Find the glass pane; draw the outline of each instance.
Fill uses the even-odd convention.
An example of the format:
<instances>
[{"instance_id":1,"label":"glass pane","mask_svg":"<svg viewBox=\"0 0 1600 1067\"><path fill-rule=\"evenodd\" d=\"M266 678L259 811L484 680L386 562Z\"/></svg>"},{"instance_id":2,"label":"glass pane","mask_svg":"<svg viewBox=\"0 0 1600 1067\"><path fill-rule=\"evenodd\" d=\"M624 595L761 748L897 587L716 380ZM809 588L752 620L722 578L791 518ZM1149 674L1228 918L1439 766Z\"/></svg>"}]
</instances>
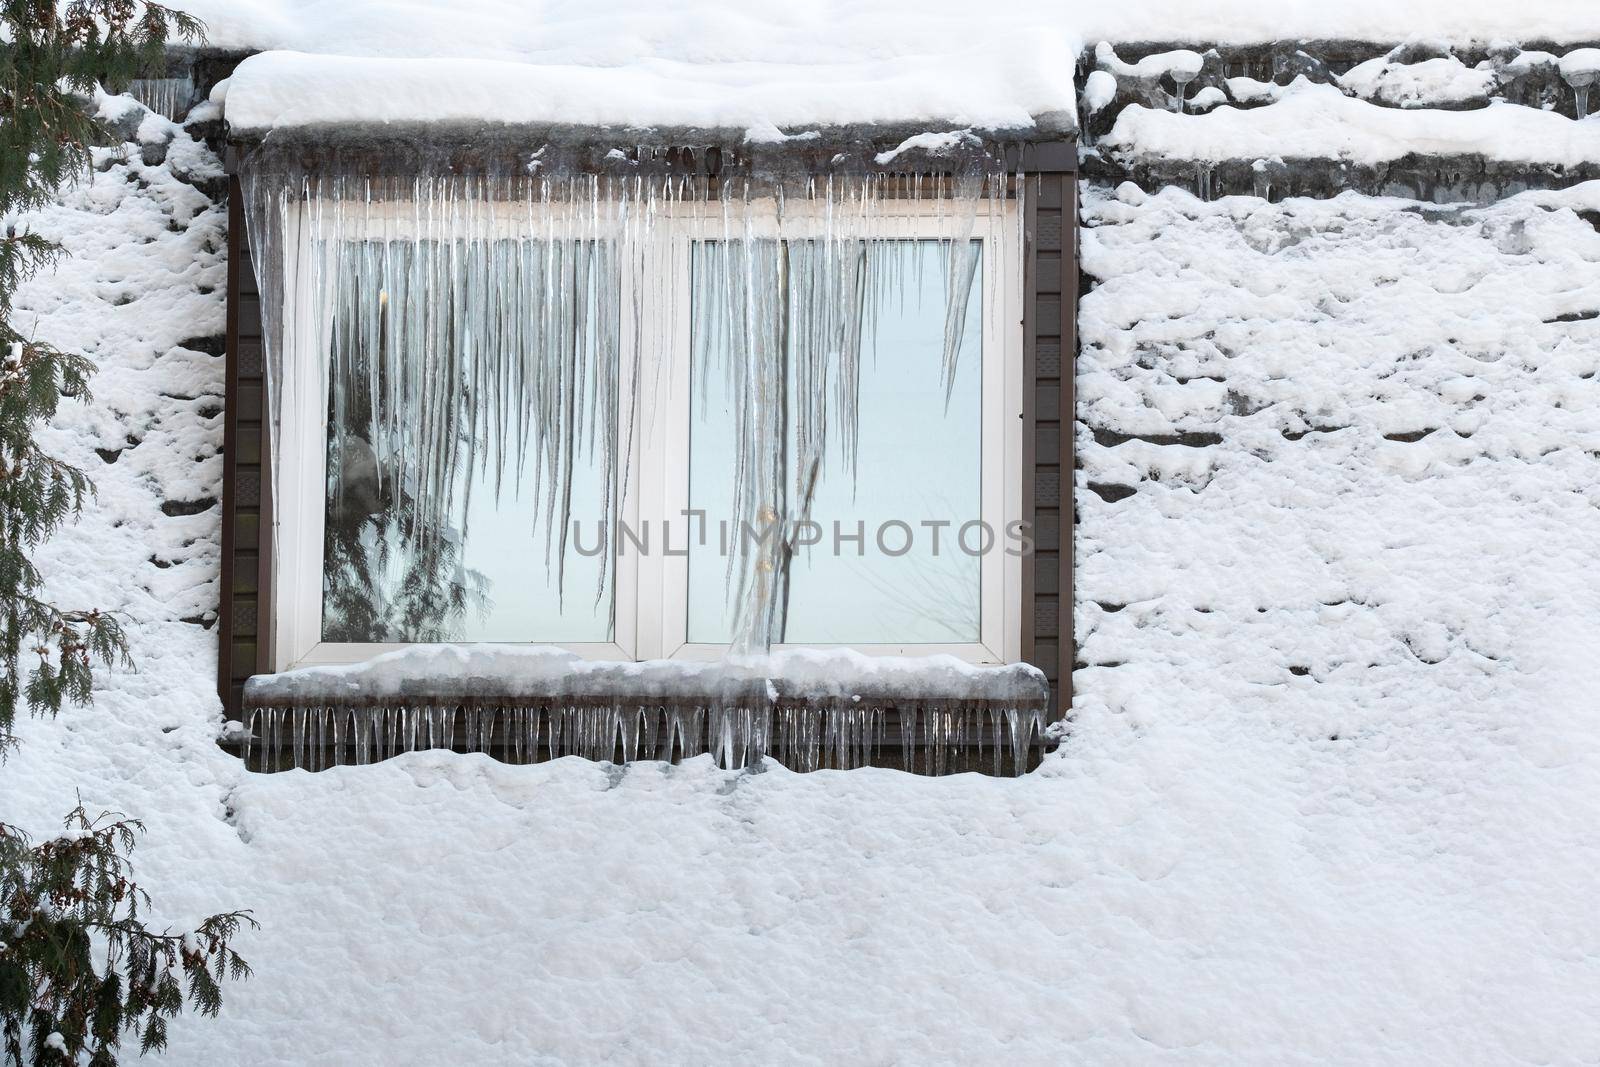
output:
<instances>
[{"instance_id":1,"label":"glass pane","mask_svg":"<svg viewBox=\"0 0 1600 1067\"><path fill-rule=\"evenodd\" d=\"M593 345L573 344L572 337L594 337L602 305L613 315L616 305L597 299L602 261L592 245L503 242L408 242L343 249L332 318L322 636L337 642L491 641L568 643L609 641L612 633L612 582L599 599L604 556L560 549L561 500L551 500L553 488L570 482L569 516L592 554L606 514L605 472L598 441L616 426L593 426L563 451L571 473L537 469L537 425L522 433L516 422L527 398L507 396L507 358L525 358L541 344L562 346L550 356L590 375L556 382L555 393L596 411ZM426 476L420 455L454 448L454 459L445 464L444 521L438 524L417 521ZM456 377L457 389L441 391L458 420L452 432L430 436L423 429L430 419L447 419L416 396L416 382L440 373ZM566 295L575 315L556 329L537 303L546 297L549 290ZM498 290L481 284L484 278L499 279Z\"/></svg>"},{"instance_id":2,"label":"glass pane","mask_svg":"<svg viewBox=\"0 0 1600 1067\"><path fill-rule=\"evenodd\" d=\"M948 397L942 371L952 249L947 242L905 240L880 243L863 250L865 270L861 286L817 278L806 243L791 243L778 276L788 301L785 358L786 454L798 454L796 409L819 384L807 378L797 352L818 316L807 300L837 300L841 290L857 292L864 324L857 395L859 439L854 474L841 440L838 409L830 411L824 463L810 512L821 541L795 550L780 640L795 644L917 644L979 641L980 560L957 543L962 524L981 520L981 266L967 294L959 357ZM729 592L729 555L738 550L740 518L735 512L735 482L738 475L734 392L721 366L743 355L732 330L695 345L708 365L695 368L696 392L691 428L690 506L705 511L708 537L690 540L687 631L690 642L722 643L731 638L736 607ZM724 258L718 245L696 250L694 299L705 299ZM982 540L973 529L966 542L976 551ZM729 527L726 550L719 532L724 520Z\"/></svg>"}]
</instances>

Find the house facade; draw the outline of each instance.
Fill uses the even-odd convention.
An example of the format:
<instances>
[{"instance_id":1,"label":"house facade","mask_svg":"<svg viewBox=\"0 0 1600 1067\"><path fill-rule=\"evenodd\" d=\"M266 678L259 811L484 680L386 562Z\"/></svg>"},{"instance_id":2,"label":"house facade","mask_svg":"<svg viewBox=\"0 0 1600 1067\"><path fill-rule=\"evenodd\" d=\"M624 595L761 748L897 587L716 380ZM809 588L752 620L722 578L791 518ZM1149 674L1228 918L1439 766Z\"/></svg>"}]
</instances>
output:
<instances>
[{"instance_id":1,"label":"house facade","mask_svg":"<svg viewBox=\"0 0 1600 1067\"><path fill-rule=\"evenodd\" d=\"M855 765L886 743L907 767L938 738L1019 771L1060 736L1079 668L1091 677L1118 664L1091 655L1125 604L1075 591L1074 546L1117 554L1081 523L1226 446L1217 420L1253 413L1216 367L1150 392L1149 374L1174 354L1161 344L1116 356L1097 316L1089 404L1078 402L1081 197L1186 190L1203 203L1364 194L1432 204L1491 203L1526 190L1571 188L1597 175L1586 97L1597 68L1581 44L1292 42L1255 45L1103 44L1059 57L1061 78L987 96L966 84L863 111L830 99L789 108L763 97L710 109L599 82L585 108L541 104L570 72L422 60L340 60L275 53L179 56L159 91L216 112L205 128L228 161L229 277L218 693L245 738L270 730L325 760L365 730L401 746L483 746L625 758L716 749L732 764L775 749L777 736L814 737L800 765ZM566 658L518 666L427 662L430 647L561 649ZM797 664L713 670L728 654L834 654L820 690ZM304 668L335 668L312 696L272 679ZM795 677L753 700L724 691L789 669ZM599 665L669 663L642 683ZM1304 410L1287 440L1325 430ZM1111 400L1143 392L1141 415Z\"/></svg>"},{"instance_id":2,"label":"house facade","mask_svg":"<svg viewBox=\"0 0 1600 1067\"><path fill-rule=\"evenodd\" d=\"M165 78L95 99L116 134L88 174L33 220L68 255L18 288L13 313L47 342L96 362L92 401L63 403L39 447L91 476L99 496L36 554L51 602L119 613L135 667L96 669L93 707L19 722L0 788L0 819L49 843L68 797L145 821L137 868L157 928L192 929L209 910L248 906L262 927L238 944L256 974L229 990L221 1018L171 1028L173 1064L890 1061L1349 1063L1587 1062L1600 1036L1595 1000L1600 605L1600 189L1588 55L1600 40L1600 8L1574 0L1082 5L642 3L188 0L210 25L211 52L175 56ZM1067 504L1056 556L1035 530L1035 649L1057 654L1054 751L1021 728L1040 699L1026 653L984 639L984 574L930 602L975 605L976 627L933 633L934 610L882 627L880 587L829 579L834 519L864 522L862 558L927 575L933 558L875 544L983 509L984 443L1030 438L986 419L983 373L991 337L1034 360L1034 511ZM768 656L669 647L667 604L682 604L683 646L760 640L724 624L749 593L714 512L805 500L800 429L826 417L822 473L789 565L852 608L819 613L798 583ZM367 562L472 551L492 602L358 580ZM269 329L293 262L296 353L324 353L298 404L274 415ZM244 65L275 49L358 58L254 99ZM471 56L449 85L361 74L366 59ZM610 463L633 540L597 541ZM471 471L415 444L478 434ZM385 646L362 663L305 662L322 644ZM872 190L879 230L824 215ZM583 371L583 391L538 357L553 336ZM1034 233L1033 287L995 288ZM406 544L406 517L443 514L449 536ZM281 426L299 426L300 477L280 479ZM406 376L417 336L439 356L434 377ZM475 295L490 278L511 279L499 318ZM883 635L948 657L872 655ZM281 535L289 495L318 534ZM507 516L522 553L481 552L506 538L485 516ZM774 419L739 421L765 382ZM896 710L915 707L909 774ZM855 366L860 393L840 405L840 370ZM728 365L732 321L753 364ZM985 104L910 118L908 106ZM1048 115L1063 83L1074 121ZM1038 456L1062 448L1055 484Z\"/></svg>"}]
</instances>

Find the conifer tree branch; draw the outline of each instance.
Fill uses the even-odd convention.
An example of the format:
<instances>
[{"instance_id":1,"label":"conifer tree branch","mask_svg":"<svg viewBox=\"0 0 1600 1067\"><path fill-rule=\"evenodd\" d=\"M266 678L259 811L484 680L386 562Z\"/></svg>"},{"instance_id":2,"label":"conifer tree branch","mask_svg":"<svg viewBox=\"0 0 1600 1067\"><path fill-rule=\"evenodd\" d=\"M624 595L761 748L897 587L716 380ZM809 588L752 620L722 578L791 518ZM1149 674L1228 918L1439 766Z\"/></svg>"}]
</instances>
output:
<instances>
[{"instance_id":1,"label":"conifer tree branch","mask_svg":"<svg viewBox=\"0 0 1600 1067\"><path fill-rule=\"evenodd\" d=\"M35 844L17 828L0 823L0 1061L11 1065L80 1063L115 1067L123 1038L136 1035L142 1053L166 1047L168 1021L188 1007L206 1016L221 1010L221 981L248 977L249 967L231 945L237 933L256 924L245 910L212 915L187 934L147 927L148 897L134 880L129 858L143 824L107 812L91 819L79 801L58 836ZM94 607L60 607L48 601L30 553L79 514L94 491L85 472L38 449L34 433L66 400L87 401L93 363L21 332L10 320L15 292L22 281L63 254L58 246L13 222L0 235L0 761L15 740L12 730L18 708L53 716L65 703L89 703L96 664L131 665L121 619ZM191 16L142 0L0 0L0 217L47 205L63 185L84 173L103 132L84 100L102 83L118 91L135 75L159 68L170 39L198 39L202 27Z\"/></svg>"}]
</instances>

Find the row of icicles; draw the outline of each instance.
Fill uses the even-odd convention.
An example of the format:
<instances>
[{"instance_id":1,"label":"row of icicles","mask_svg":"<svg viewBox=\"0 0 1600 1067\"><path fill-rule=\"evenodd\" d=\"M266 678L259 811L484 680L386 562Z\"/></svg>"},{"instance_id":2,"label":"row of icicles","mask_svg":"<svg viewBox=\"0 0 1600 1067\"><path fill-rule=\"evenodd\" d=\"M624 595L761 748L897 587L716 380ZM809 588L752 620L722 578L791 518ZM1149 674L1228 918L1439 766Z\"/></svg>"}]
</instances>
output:
<instances>
[{"instance_id":1,"label":"row of icicles","mask_svg":"<svg viewBox=\"0 0 1600 1067\"><path fill-rule=\"evenodd\" d=\"M933 775L973 769L998 776L1029 771L1046 739L1042 711L977 704L883 707L866 703L840 706L712 707L481 705L343 707L337 706L265 707L247 712L241 752L247 768L263 771L368 764L413 751L440 750L491 754L510 763L527 764L572 755L598 761L677 760L708 753L725 769L757 767L766 756L795 771L889 765Z\"/></svg>"},{"instance_id":2,"label":"row of icicles","mask_svg":"<svg viewBox=\"0 0 1600 1067\"><path fill-rule=\"evenodd\" d=\"M426 175L392 179L262 164L245 169L247 216L263 299L270 420L278 428L286 404L316 404L332 390L331 426L342 436L353 409L365 420L364 444L379 471L403 470L410 535L419 545L444 532L464 535L465 487L485 471L496 493L533 492L553 567L564 574L572 472L598 460L609 529L627 487L641 363L624 355L668 348L679 311L661 295L689 291L698 258L703 298L693 304L694 353L704 369L727 338L738 341L722 369L736 412L735 519L790 529L805 520L825 453L851 460L859 431L855 377L874 330L874 311L900 287L888 243L919 237L919 219L931 214L946 223L942 260L947 298L941 375L952 382L980 251L971 237L979 220L1001 217L1012 185L998 169L972 166L956 176L863 174L766 185L753 179L658 179L632 175ZM754 556L759 546L737 556L728 572L738 651L764 652L780 626L784 567ZM293 306L299 331L313 325L323 358L286 349L285 297L308 293L313 307ZM654 251L680 233L694 233L701 247L722 249L717 257L657 257ZM785 397L782 382L791 366L806 395ZM569 592L599 597L612 568L601 558L601 589ZM669 312L641 321L650 301ZM275 457L283 434L269 435Z\"/></svg>"}]
</instances>

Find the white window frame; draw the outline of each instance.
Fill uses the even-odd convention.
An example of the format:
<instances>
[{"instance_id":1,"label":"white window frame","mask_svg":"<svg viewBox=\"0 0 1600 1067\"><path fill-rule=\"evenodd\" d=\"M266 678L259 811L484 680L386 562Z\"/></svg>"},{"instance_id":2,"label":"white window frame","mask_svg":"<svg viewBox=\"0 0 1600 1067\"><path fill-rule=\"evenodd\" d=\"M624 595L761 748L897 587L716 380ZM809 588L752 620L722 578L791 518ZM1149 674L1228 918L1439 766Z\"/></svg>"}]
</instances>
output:
<instances>
[{"instance_id":1,"label":"white window frame","mask_svg":"<svg viewBox=\"0 0 1600 1067\"><path fill-rule=\"evenodd\" d=\"M680 205L658 221L650 245L630 248L631 234L587 231L552 236L617 239L620 264L648 255L645 276L676 279L671 291L646 283L635 300L636 271L622 270L621 412L634 412L634 433L618 425L617 456L629 468L618 517L638 531L647 519L654 535L648 556L629 549L613 554L613 640L554 645L596 660L716 659L727 646L687 642L688 557L664 554L659 544L664 519L672 525L674 546L682 547L687 530L692 374L689 258L694 242L753 237L803 240L826 233L825 215L790 204L781 217L776 209L740 220L731 234L716 206ZM980 640L966 643L784 645L779 648L852 648L865 654L904 656L948 654L976 664L1011 663L1021 659L1022 563L1007 535L1023 517L1023 400L1022 269L1015 201L1005 200L1002 209L971 220L951 218L934 203L889 201L875 207L874 229L888 240L982 240L981 518L995 533L994 547L980 558ZM269 658L275 670L359 662L412 644L327 642L322 632L329 323L316 323L316 289L326 283L312 249L311 205L289 210L284 245L284 349L274 511L274 607ZM367 208L361 224L367 233L392 233L413 224L403 207ZM527 222L512 210L480 232L485 236L528 236ZM640 352L635 338L666 337L668 343ZM626 395L633 380L640 381L640 397ZM634 307L640 307L643 329L634 329ZM325 236L333 228L324 218L316 229ZM664 329L647 328L660 316Z\"/></svg>"}]
</instances>

